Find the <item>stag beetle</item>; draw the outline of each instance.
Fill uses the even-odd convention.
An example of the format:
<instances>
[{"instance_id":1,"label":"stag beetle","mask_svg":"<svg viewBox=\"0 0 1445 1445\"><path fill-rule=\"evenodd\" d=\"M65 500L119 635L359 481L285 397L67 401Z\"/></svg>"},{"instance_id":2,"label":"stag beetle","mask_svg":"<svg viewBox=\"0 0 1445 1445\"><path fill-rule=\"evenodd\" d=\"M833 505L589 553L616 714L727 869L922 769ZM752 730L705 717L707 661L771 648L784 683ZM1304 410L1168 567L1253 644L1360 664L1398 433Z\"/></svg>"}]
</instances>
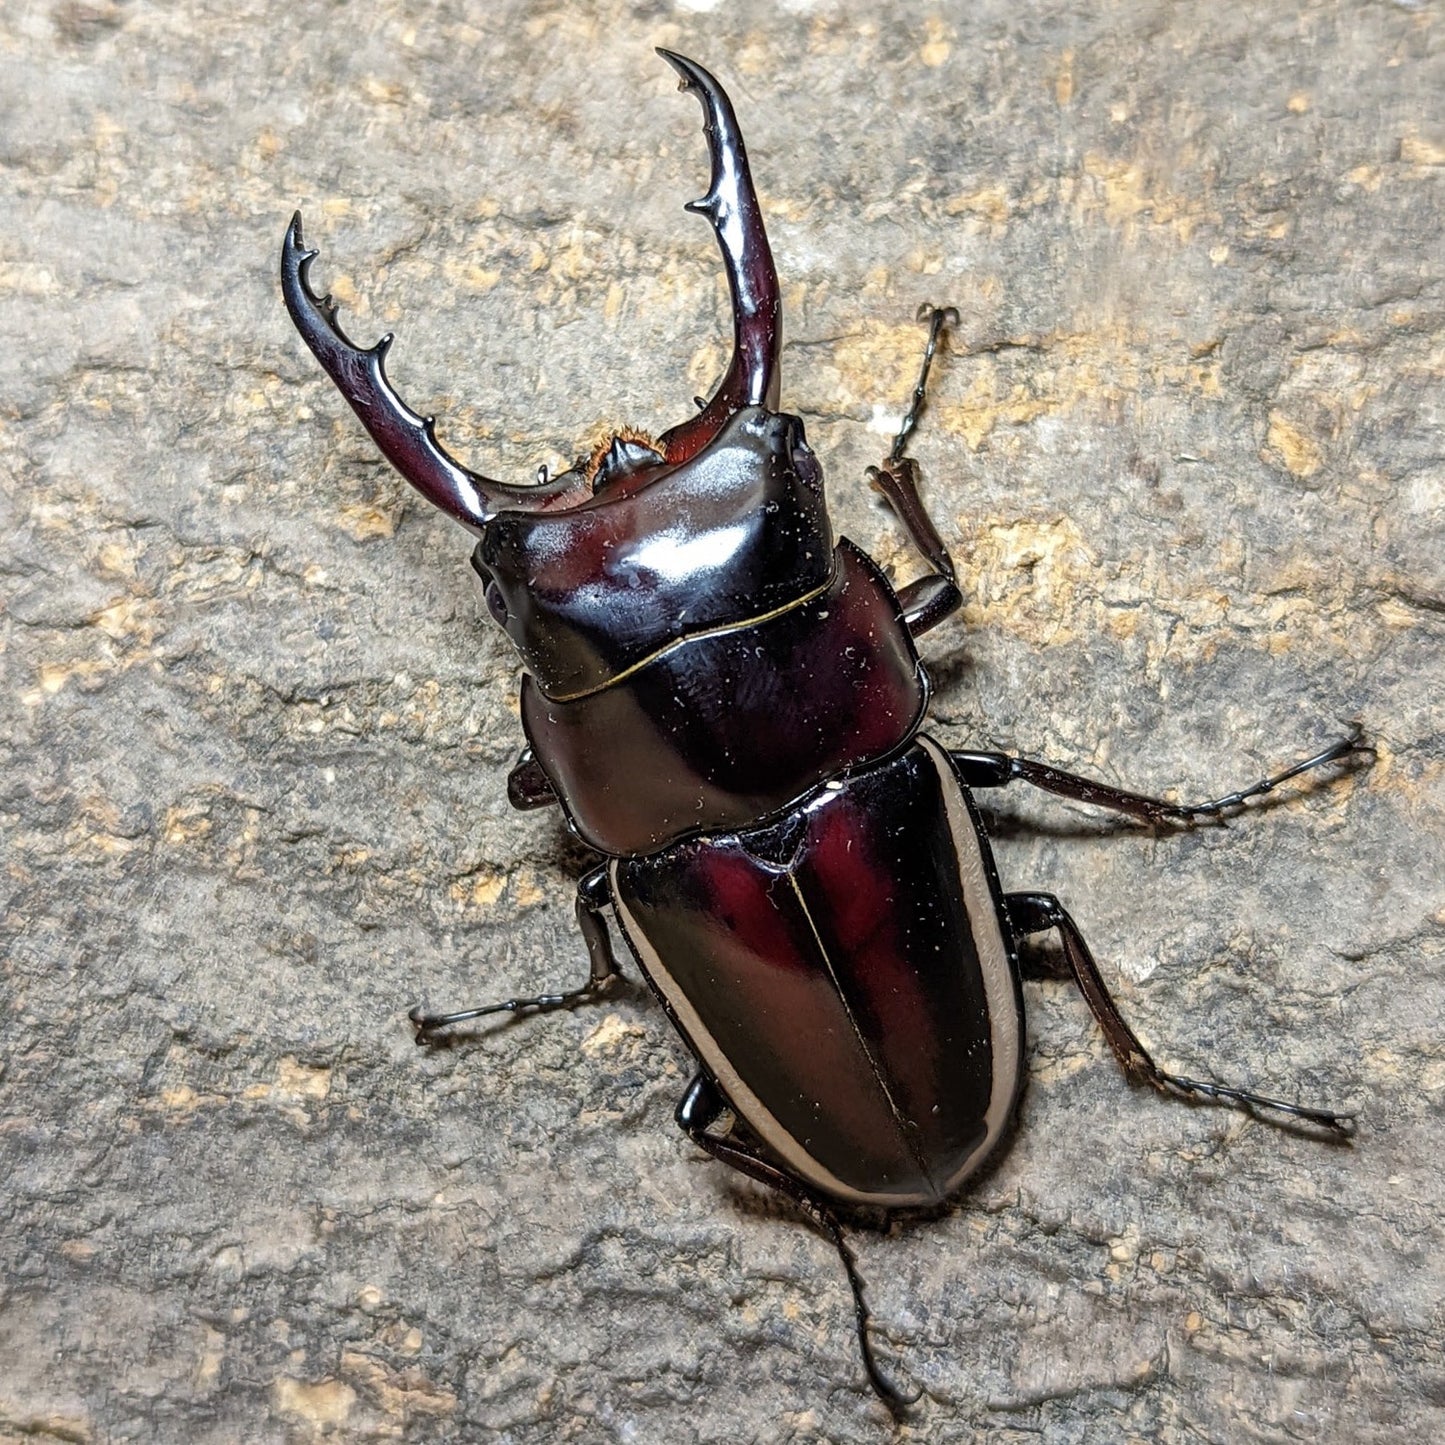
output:
<instances>
[{"instance_id":1,"label":"stag beetle","mask_svg":"<svg viewBox=\"0 0 1445 1445\"><path fill-rule=\"evenodd\" d=\"M914 641L962 605L954 564L924 506L906 444L923 408L930 363L954 311L925 306L928 335L913 400L888 456L868 472L931 571L896 591L858 546L832 534L820 468L798 417L779 410L781 330L778 280L733 106L715 77L689 58L658 51L702 105L712 173L707 194L686 207L711 221L727 272L734 325L733 358L710 400L660 437L620 431L560 475L522 486L493 481L460 465L391 387L383 366L392 336L361 350L338 328L335 303L311 290L299 212L285 237L281 268L285 302L297 328L387 458L422 495L478 537L471 559L488 610L522 656L521 717L528 745L508 778L508 799L521 810L558 803L572 832L604 860L580 880L575 909L592 967L582 987L445 1014L411 1013L419 1044L466 1019L574 1006L604 996L620 974L605 917L610 910L637 965L698 1064L675 1120L702 1150L794 1200L833 1241L850 1282L862 1360L873 1388L895 1412L908 1403L875 1362L862 1284L837 1209L903 1210L945 1202L989 1159L1009 1128L1025 1074L1019 941L1049 931L1128 1080L1183 1098L1263 1111L1346 1137L1351 1117L1169 1072L1157 1066L1121 1015L1073 918L1051 894L1003 891L971 791L1021 782L1157 826L1218 819L1302 773L1368 751L1357 731L1275 775L1206 803L1180 804L1116 788L1003 752L951 750L921 731L929 687Z\"/></svg>"}]
</instances>

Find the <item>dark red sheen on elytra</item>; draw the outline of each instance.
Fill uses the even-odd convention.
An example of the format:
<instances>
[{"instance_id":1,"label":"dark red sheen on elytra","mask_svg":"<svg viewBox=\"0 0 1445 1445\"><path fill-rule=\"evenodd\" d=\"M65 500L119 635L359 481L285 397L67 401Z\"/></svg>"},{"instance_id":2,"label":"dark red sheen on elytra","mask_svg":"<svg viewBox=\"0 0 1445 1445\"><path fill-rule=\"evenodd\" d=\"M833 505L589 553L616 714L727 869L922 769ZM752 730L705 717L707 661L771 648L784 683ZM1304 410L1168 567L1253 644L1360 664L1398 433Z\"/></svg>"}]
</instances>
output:
<instances>
[{"instance_id":1,"label":"dark red sheen on elytra","mask_svg":"<svg viewBox=\"0 0 1445 1445\"><path fill-rule=\"evenodd\" d=\"M973 939L974 920L967 918L947 813L947 793L962 807L962 791L951 771L941 773L930 754L918 746L819 794L777 828L696 840L618 866L615 887L647 946L662 962L732 1066L783 1128L846 1187L872 1195L898 1194L920 1202L935 1198L980 1145L993 1088L991 1022Z\"/></svg>"}]
</instances>

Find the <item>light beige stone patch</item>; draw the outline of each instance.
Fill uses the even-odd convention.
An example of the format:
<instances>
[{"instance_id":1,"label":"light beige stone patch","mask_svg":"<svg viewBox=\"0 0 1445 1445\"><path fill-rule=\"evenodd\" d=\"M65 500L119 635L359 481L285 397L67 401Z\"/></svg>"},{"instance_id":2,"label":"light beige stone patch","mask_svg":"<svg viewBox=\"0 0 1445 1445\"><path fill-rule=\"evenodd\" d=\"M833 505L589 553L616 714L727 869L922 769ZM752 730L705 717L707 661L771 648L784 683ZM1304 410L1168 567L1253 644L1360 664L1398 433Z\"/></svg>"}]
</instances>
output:
<instances>
[{"instance_id":1,"label":"light beige stone patch","mask_svg":"<svg viewBox=\"0 0 1445 1445\"><path fill-rule=\"evenodd\" d=\"M1319 471L1324 459L1323 452L1317 443L1289 418L1280 412L1272 412L1270 417L1265 450L1261 453L1265 460L1281 466L1296 478L1307 479Z\"/></svg>"},{"instance_id":2,"label":"light beige stone patch","mask_svg":"<svg viewBox=\"0 0 1445 1445\"><path fill-rule=\"evenodd\" d=\"M347 1421L356 1403L356 1392L341 1380L329 1379L313 1384L283 1376L274 1381L273 1392L278 1409L287 1414L297 1416L319 1427L342 1425Z\"/></svg>"}]
</instances>

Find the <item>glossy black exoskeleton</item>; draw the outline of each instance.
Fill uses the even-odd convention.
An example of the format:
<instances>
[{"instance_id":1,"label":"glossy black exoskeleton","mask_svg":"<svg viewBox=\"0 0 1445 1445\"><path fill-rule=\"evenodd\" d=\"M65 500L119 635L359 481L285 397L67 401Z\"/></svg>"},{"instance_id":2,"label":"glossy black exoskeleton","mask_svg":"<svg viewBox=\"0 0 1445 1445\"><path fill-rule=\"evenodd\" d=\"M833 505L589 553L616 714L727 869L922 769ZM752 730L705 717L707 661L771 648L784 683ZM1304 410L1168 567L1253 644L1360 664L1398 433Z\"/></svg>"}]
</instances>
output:
<instances>
[{"instance_id":1,"label":"glossy black exoskeleton","mask_svg":"<svg viewBox=\"0 0 1445 1445\"><path fill-rule=\"evenodd\" d=\"M660 51L702 105L713 170L708 194L688 207L713 223L730 285L735 332L733 360L711 399L691 418L654 439L625 431L560 475L527 487L496 482L460 466L391 388L382 366L391 338L359 350L338 330L334 304L311 291L298 214L283 244L282 287L294 323L389 460L429 500L478 536L472 560L488 611L515 644L525 667L520 708L528 745L508 782L517 808L560 804L571 830L605 860L580 881L576 907L592 970L581 988L442 1015L413 1014L419 1042L469 1018L574 1005L604 995L619 973L604 915L611 910L633 956L699 1065L676 1119L703 1150L796 1200L833 1239L850 1278L864 1363L874 1388L895 1409L904 1402L874 1363L861 1284L835 1215L838 1205L897 1210L945 1201L986 1161L1008 1129L1023 1079L1024 1030L1017 950L1023 936L1049 931L1129 1079L1175 1095L1271 1112L1343 1137L1348 1117L1160 1070L1121 1017L1072 918L1051 895L1003 892L969 791L1021 781L1155 825L1217 818L1306 770L1367 752L1355 734L1250 787L1199 805L1165 803L1002 753L948 750L920 731L928 695L914 640L961 604L952 560L923 507L905 444L922 408L929 365L952 312L923 308L930 332L911 408L883 467L869 470L932 570L896 593L868 556L831 532L819 466L797 417L779 411L780 305L777 278L733 109L718 82L692 60Z\"/></svg>"}]
</instances>

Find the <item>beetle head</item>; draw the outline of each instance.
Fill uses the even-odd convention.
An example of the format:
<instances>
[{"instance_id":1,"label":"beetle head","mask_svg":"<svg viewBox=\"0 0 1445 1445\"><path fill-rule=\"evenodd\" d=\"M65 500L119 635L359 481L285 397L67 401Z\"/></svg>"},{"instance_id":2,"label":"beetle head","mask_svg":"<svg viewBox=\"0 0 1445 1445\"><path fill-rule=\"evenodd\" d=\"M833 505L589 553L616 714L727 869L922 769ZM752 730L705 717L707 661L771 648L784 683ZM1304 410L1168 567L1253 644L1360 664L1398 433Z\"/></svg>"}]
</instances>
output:
<instances>
[{"instance_id":1,"label":"beetle head","mask_svg":"<svg viewBox=\"0 0 1445 1445\"><path fill-rule=\"evenodd\" d=\"M712 168L708 192L686 208L710 219L721 251L732 301L734 344L731 362L709 401L655 441L631 429L615 432L569 470L528 487L494 481L462 467L438 442L432 419L412 412L391 387L384 364L390 336L368 349L357 348L341 333L333 301L312 292L307 275L315 253L303 249L299 214L288 232L282 256L283 294L297 327L388 458L426 498L481 537L473 561L483 583L489 611L505 628L546 691L555 696L599 686L658 648L702 628L727 625L802 595L825 580L831 561L831 537L821 495L821 475L797 419L779 415L780 300L776 273L736 116L718 81L692 60L662 49L660 53L701 102Z\"/></svg>"},{"instance_id":2,"label":"beetle head","mask_svg":"<svg viewBox=\"0 0 1445 1445\"><path fill-rule=\"evenodd\" d=\"M546 512L501 511L485 528L471 558L490 614L507 631L542 690L554 699L570 698L595 690L682 637L767 614L826 584L832 571L832 535L824 501L821 470L798 418L751 406L731 417L712 441L688 461L674 465L637 443L615 442L603 459L597 495L579 505Z\"/></svg>"}]
</instances>

